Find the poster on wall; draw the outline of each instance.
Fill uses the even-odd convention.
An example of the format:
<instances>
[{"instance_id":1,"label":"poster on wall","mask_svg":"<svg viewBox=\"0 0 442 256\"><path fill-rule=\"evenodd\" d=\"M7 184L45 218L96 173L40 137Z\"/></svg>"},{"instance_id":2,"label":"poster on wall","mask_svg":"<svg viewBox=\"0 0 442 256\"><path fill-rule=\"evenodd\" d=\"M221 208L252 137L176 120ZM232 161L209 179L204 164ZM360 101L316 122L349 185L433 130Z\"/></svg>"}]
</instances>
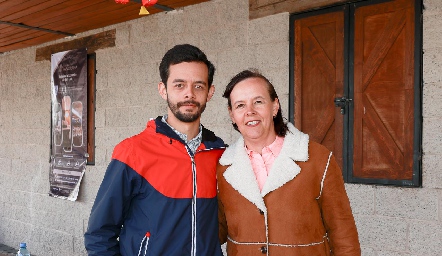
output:
<instances>
[{"instance_id":1,"label":"poster on wall","mask_svg":"<svg viewBox=\"0 0 442 256\"><path fill-rule=\"evenodd\" d=\"M50 176L49 174L50 188L49 195L72 201L77 199L80 184L86 167L87 156L87 50L83 48L51 54L51 90L52 112L51 153Z\"/></svg>"}]
</instances>

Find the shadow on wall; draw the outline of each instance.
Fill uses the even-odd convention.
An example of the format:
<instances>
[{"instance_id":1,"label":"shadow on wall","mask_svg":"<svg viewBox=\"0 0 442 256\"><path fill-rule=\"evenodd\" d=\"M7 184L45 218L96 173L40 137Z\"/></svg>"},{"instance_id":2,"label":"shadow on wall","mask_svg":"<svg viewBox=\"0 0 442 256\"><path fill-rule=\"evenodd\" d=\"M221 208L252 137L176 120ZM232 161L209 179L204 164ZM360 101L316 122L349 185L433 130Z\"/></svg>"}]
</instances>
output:
<instances>
[{"instance_id":1,"label":"shadow on wall","mask_svg":"<svg viewBox=\"0 0 442 256\"><path fill-rule=\"evenodd\" d=\"M0 244L0 256L15 256L18 250L18 249L13 248L3 244Z\"/></svg>"}]
</instances>

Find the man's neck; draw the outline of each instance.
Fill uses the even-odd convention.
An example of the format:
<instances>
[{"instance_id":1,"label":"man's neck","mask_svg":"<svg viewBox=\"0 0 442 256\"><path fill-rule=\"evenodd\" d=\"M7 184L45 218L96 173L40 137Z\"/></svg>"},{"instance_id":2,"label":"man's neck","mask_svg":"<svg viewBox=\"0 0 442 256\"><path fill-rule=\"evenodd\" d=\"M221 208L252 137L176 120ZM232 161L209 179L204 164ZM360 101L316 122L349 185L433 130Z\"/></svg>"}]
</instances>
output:
<instances>
[{"instance_id":1,"label":"man's neck","mask_svg":"<svg viewBox=\"0 0 442 256\"><path fill-rule=\"evenodd\" d=\"M192 140L194 138L198 135L199 131L200 123L200 118L199 118L193 122L183 122L177 119L173 114L174 113L168 113L167 119L167 123L179 132L185 134L186 134L188 141Z\"/></svg>"}]
</instances>

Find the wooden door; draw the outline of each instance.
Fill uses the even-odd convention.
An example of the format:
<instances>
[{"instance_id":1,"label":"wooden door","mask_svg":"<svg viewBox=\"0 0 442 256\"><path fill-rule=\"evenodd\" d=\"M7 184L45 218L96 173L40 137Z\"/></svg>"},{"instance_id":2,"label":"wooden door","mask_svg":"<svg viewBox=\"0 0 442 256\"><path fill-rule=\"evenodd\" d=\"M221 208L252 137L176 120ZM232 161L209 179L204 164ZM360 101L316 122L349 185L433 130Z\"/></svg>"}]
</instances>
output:
<instances>
[{"instance_id":1,"label":"wooden door","mask_svg":"<svg viewBox=\"0 0 442 256\"><path fill-rule=\"evenodd\" d=\"M354 127L353 176L357 178L400 180L413 180L414 97L414 1L406 0L397 0L380 4L363 6L355 9L354 14L354 108Z\"/></svg>"},{"instance_id":2,"label":"wooden door","mask_svg":"<svg viewBox=\"0 0 442 256\"><path fill-rule=\"evenodd\" d=\"M326 146L329 150L333 151L342 169L343 121L343 116L340 112L340 109L334 106L334 101L335 97L342 97L344 93L344 12L341 7L339 11L297 19L294 20L294 113L294 125L303 132L309 134L311 140L318 142Z\"/></svg>"},{"instance_id":3,"label":"wooden door","mask_svg":"<svg viewBox=\"0 0 442 256\"><path fill-rule=\"evenodd\" d=\"M422 5L414 0L376 0L359 2L338 7L291 16L292 50L293 108L293 120L296 127L309 135L311 139L324 145L333 151L344 172L344 179L348 182L419 186L421 182L420 154L421 138L420 74L421 66L421 47L419 43L421 22L419 16ZM339 108L335 107L334 100L343 96L351 100L342 115Z\"/></svg>"}]
</instances>

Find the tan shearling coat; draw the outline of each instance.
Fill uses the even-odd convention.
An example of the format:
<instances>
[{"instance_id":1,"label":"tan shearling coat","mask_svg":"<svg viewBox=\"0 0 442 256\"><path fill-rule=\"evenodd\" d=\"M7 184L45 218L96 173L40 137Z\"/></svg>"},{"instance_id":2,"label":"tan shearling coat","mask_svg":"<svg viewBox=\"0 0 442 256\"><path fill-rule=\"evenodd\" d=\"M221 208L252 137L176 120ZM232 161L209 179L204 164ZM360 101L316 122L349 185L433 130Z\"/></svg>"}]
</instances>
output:
<instances>
[{"instance_id":1,"label":"tan shearling coat","mask_svg":"<svg viewBox=\"0 0 442 256\"><path fill-rule=\"evenodd\" d=\"M251 164L244 146L244 141L242 137L224 152L217 170L219 195L218 193L219 207L220 239L221 243L227 242L227 250L228 256L245 256L262 255L281 256L300 255L311 256L333 255L340 256L356 256L361 254L357 231L340 169L330 151L320 144L309 141L308 135L304 134L288 122L289 130L286 136L280 153L274 162L264 187L260 193Z\"/></svg>"}]
</instances>

